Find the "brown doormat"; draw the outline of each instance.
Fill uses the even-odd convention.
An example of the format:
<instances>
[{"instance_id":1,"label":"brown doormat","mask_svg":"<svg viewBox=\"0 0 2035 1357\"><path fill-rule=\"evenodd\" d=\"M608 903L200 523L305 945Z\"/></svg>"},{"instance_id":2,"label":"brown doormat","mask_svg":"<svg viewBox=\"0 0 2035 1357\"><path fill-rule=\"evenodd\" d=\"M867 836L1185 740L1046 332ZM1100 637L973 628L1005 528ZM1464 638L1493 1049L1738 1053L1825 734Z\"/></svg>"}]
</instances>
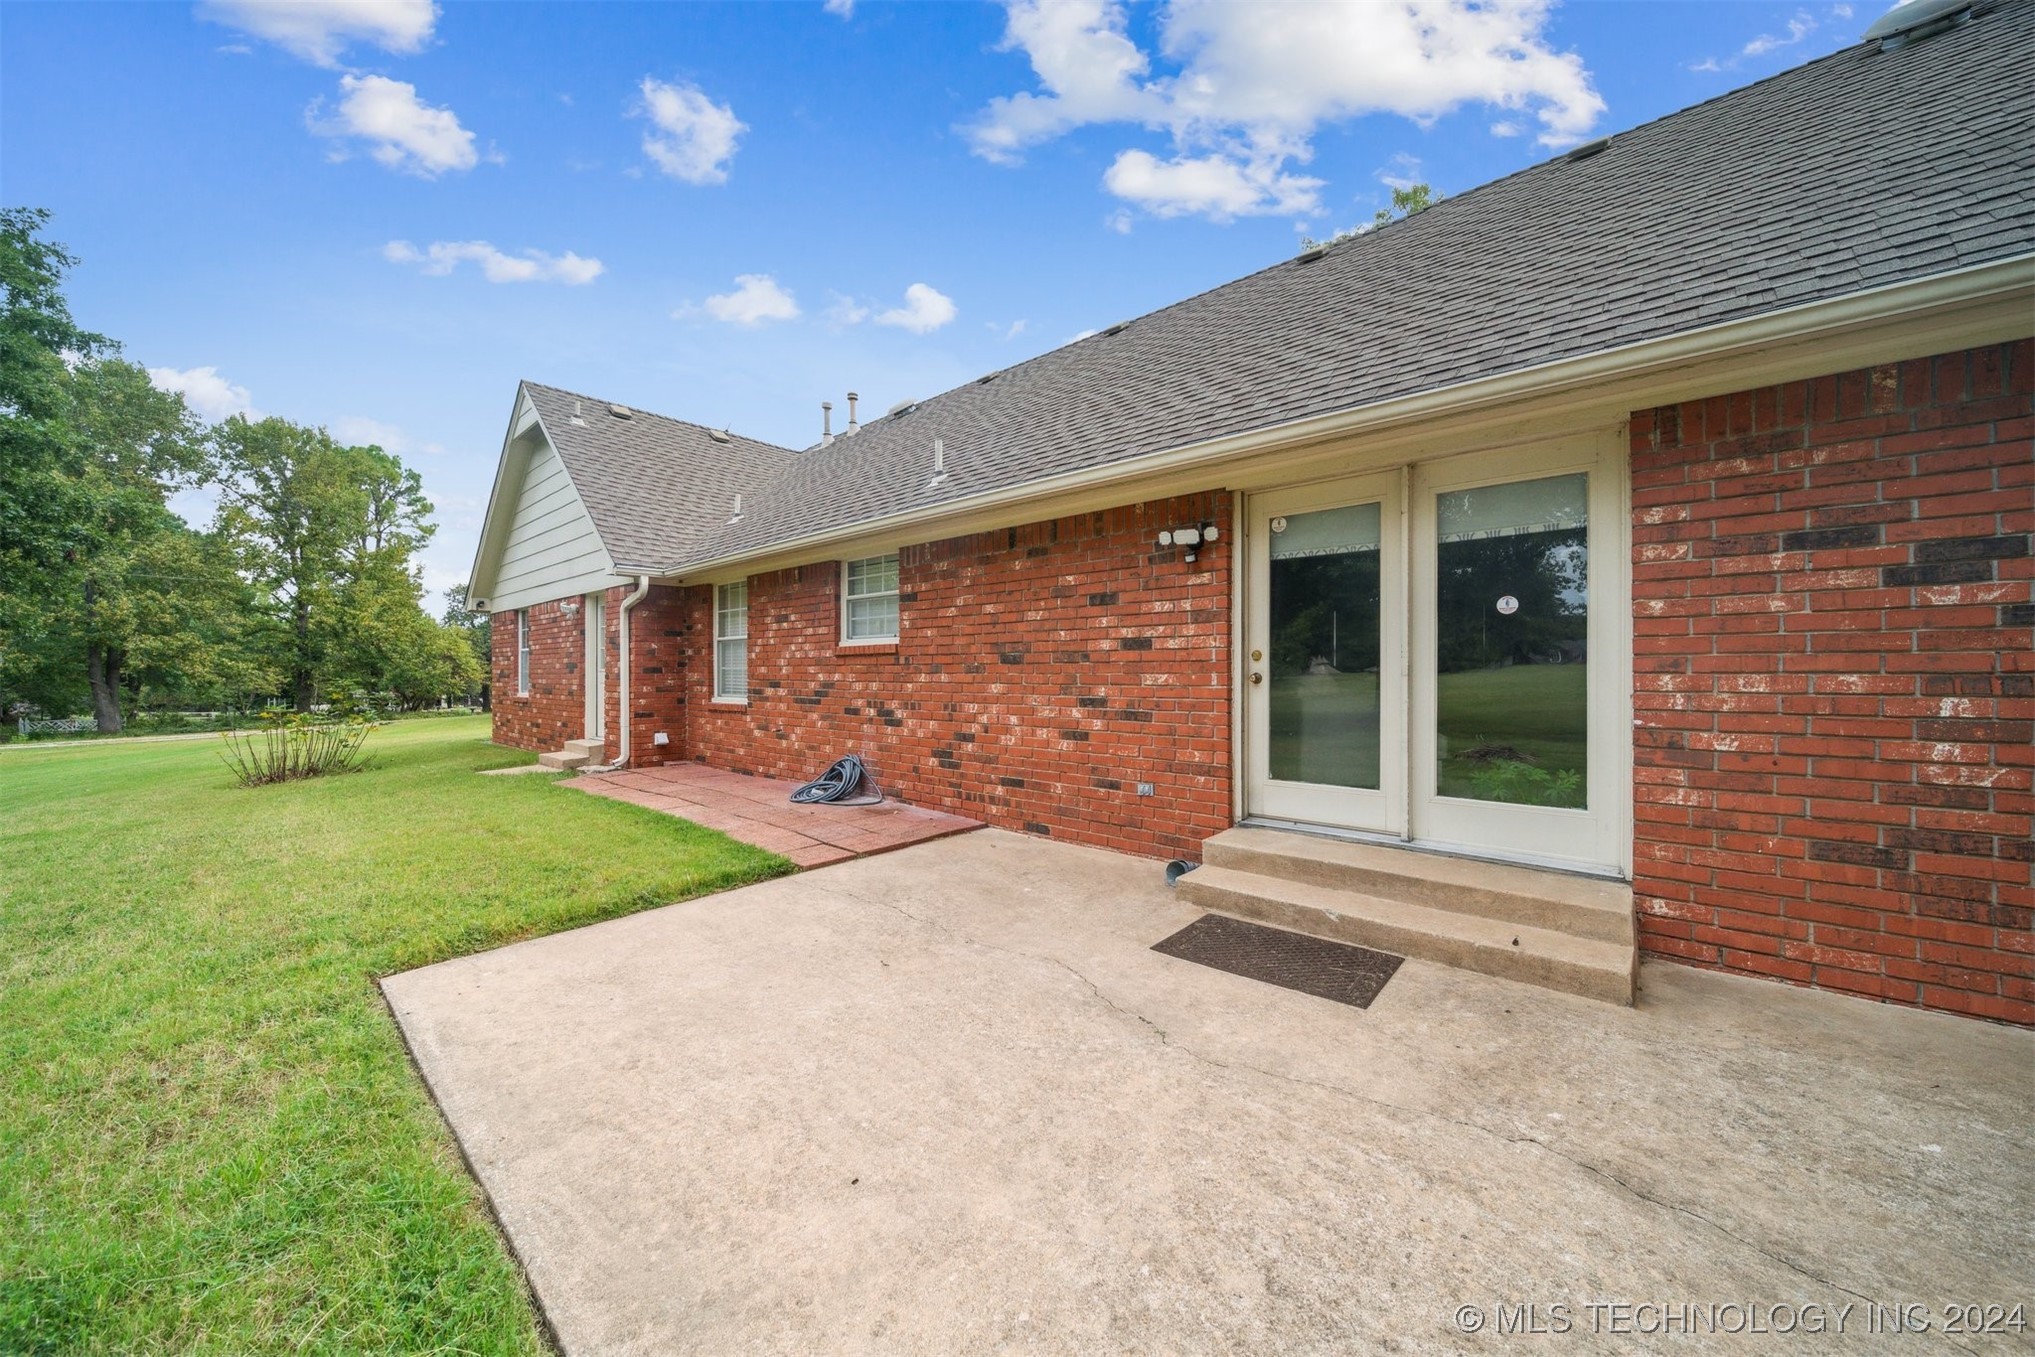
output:
<instances>
[{"instance_id":1,"label":"brown doormat","mask_svg":"<svg viewBox=\"0 0 2035 1357\"><path fill-rule=\"evenodd\" d=\"M1207 914L1153 946L1152 950L1230 973L1361 1008L1367 1008L1402 963L1401 957L1214 914Z\"/></svg>"}]
</instances>

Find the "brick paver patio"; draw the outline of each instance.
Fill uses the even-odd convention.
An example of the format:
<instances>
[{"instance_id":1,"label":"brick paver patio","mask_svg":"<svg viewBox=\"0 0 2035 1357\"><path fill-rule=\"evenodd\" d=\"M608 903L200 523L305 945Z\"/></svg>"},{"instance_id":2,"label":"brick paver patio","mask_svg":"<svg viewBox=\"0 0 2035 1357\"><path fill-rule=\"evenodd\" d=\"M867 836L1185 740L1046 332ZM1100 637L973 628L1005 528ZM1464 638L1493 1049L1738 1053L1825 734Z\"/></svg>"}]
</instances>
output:
<instances>
[{"instance_id":1,"label":"brick paver patio","mask_svg":"<svg viewBox=\"0 0 2035 1357\"><path fill-rule=\"evenodd\" d=\"M801 867L816 867L981 828L980 822L891 800L868 806L791 804L789 796L798 783L731 772L696 764L678 764L656 768L586 775L570 780L572 787L672 814L783 856Z\"/></svg>"}]
</instances>

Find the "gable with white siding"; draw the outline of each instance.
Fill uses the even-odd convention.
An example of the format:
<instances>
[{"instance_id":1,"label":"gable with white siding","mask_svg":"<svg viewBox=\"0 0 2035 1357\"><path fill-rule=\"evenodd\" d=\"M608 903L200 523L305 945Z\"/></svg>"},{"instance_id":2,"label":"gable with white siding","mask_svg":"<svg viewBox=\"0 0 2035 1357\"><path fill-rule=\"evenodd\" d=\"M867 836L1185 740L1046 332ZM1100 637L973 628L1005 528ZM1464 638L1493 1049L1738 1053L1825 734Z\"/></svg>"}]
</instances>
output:
<instances>
[{"instance_id":1,"label":"gable with white siding","mask_svg":"<svg viewBox=\"0 0 2035 1357\"><path fill-rule=\"evenodd\" d=\"M626 583L614 570L612 559L575 484L539 422L523 409L505 449L470 589L473 598L493 611L504 611L601 590Z\"/></svg>"},{"instance_id":2,"label":"gable with white siding","mask_svg":"<svg viewBox=\"0 0 2035 1357\"><path fill-rule=\"evenodd\" d=\"M579 495L557 455L547 442L539 442L531 455L513 517L507 529L489 600L492 609L503 610L604 589L624 582L612 569L610 558Z\"/></svg>"}]
</instances>

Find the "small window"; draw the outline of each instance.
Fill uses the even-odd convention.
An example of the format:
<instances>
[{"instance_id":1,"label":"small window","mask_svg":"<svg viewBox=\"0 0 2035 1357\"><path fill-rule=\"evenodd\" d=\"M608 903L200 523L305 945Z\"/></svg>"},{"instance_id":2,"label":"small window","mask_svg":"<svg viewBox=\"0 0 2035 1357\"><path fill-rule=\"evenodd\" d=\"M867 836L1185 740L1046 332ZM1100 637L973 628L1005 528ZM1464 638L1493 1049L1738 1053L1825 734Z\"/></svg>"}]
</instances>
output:
<instances>
[{"instance_id":1,"label":"small window","mask_svg":"<svg viewBox=\"0 0 2035 1357\"><path fill-rule=\"evenodd\" d=\"M748 698L747 643L747 585L745 581L719 586L716 591L714 642L714 701L746 702Z\"/></svg>"},{"instance_id":2,"label":"small window","mask_svg":"<svg viewBox=\"0 0 2035 1357\"><path fill-rule=\"evenodd\" d=\"M527 609L518 609L516 613L517 681L516 691L519 696L528 696L530 692L530 639L529 616Z\"/></svg>"},{"instance_id":3,"label":"small window","mask_svg":"<svg viewBox=\"0 0 2035 1357\"><path fill-rule=\"evenodd\" d=\"M844 562L843 623L842 639L848 642L895 642L899 636L898 555L890 554Z\"/></svg>"}]
</instances>

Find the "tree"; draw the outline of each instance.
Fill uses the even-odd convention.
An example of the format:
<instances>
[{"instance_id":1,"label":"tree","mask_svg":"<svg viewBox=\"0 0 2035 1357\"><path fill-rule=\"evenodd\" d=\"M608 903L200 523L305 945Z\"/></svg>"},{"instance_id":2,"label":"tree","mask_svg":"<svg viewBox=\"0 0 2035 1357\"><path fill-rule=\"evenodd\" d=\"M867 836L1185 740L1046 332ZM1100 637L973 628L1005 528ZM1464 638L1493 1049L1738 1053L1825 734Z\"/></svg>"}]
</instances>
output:
<instances>
[{"instance_id":1,"label":"tree","mask_svg":"<svg viewBox=\"0 0 2035 1357\"><path fill-rule=\"evenodd\" d=\"M462 632L479 669L478 687L469 691L478 693L483 709L489 705L489 679L492 661L491 614L468 606L468 584L459 584L446 589L447 604L442 619L444 625Z\"/></svg>"},{"instance_id":2,"label":"tree","mask_svg":"<svg viewBox=\"0 0 2035 1357\"><path fill-rule=\"evenodd\" d=\"M1429 185L1424 182L1393 188L1391 207L1376 211L1373 223L1374 228L1386 225L1395 220L1414 215L1429 208L1442 200L1441 195L1434 193Z\"/></svg>"},{"instance_id":3,"label":"tree","mask_svg":"<svg viewBox=\"0 0 2035 1357\"><path fill-rule=\"evenodd\" d=\"M135 573L151 542L186 530L166 506L169 492L202 476L204 462L195 422L178 396L154 390L143 370L114 356L116 346L72 322L60 288L63 275L75 262L61 248L39 238L48 214L29 210L0 212L0 282L6 297L0 320L0 638L0 670L11 688L24 683L45 699L69 694L81 677L101 732L120 730L124 670L146 595L167 586Z\"/></svg>"},{"instance_id":4,"label":"tree","mask_svg":"<svg viewBox=\"0 0 2035 1357\"><path fill-rule=\"evenodd\" d=\"M123 672L147 614L174 610L170 601L202 580L163 577L161 563L186 559L171 543L189 531L166 506L170 491L201 478L205 462L196 422L177 395L156 390L138 366L114 358L80 362L67 373L70 396L58 473L76 510L67 522L61 569L52 570L47 600L57 608L68 598L70 625L82 642L95 722L101 733L117 733L122 725L121 700Z\"/></svg>"},{"instance_id":5,"label":"tree","mask_svg":"<svg viewBox=\"0 0 2035 1357\"><path fill-rule=\"evenodd\" d=\"M1443 201L1443 195L1435 193L1427 183L1418 183L1392 189L1392 206L1377 211L1371 223L1341 230L1322 241L1304 235L1300 246L1303 251L1332 246L1371 232L1394 221L1417 214Z\"/></svg>"},{"instance_id":6,"label":"tree","mask_svg":"<svg viewBox=\"0 0 2035 1357\"><path fill-rule=\"evenodd\" d=\"M221 494L219 530L237 546L242 567L267 593L273 652L296 710L309 711L325 679L384 691L392 673L391 635L424 640L409 616L424 620L412 558L434 531L419 477L379 447L342 447L324 431L273 418L253 422L238 417L214 428Z\"/></svg>"}]
</instances>

